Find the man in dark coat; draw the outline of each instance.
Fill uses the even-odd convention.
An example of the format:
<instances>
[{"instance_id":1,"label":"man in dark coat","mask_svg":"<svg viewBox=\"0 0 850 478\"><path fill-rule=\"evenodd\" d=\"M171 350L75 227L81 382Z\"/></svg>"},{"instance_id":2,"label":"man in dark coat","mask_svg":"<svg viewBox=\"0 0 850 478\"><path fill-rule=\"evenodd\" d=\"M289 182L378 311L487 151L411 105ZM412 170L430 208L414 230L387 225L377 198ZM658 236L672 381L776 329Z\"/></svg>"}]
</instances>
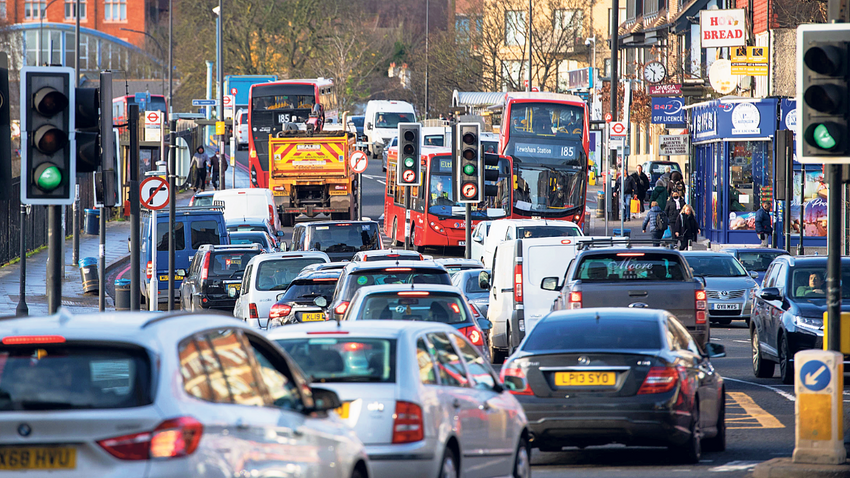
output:
<instances>
[{"instance_id":1,"label":"man in dark coat","mask_svg":"<svg viewBox=\"0 0 850 478\"><path fill-rule=\"evenodd\" d=\"M642 166L638 165L635 173L631 174L636 184L636 194L637 198L640 202L640 210L642 214L645 211L644 206L644 202L647 197L647 192L650 188L649 179L643 171Z\"/></svg>"},{"instance_id":2,"label":"man in dark coat","mask_svg":"<svg viewBox=\"0 0 850 478\"><path fill-rule=\"evenodd\" d=\"M673 192L668 200L664 211L668 219L668 223L672 225L678 220L680 210L681 210L685 203L684 199L680 197L679 192Z\"/></svg>"},{"instance_id":3,"label":"man in dark coat","mask_svg":"<svg viewBox=\"0 0 850 478\"><path fill-rule=\"evenodd\" d=\"M627 175L623 180L623 194L624 192L623 201L623 216L627 221L631 216L630 204L632 197L636 195L637 191L636 183L634 179L631 175Z\"/></svg>"},{"instance_id":4,"label":"man in dark coat","mask_svg":"<svg viewBox=\"0 0 850 478\"><path fill-rule=\"evenodd\" d=\"M770 214L771 204L769 201L765 201L755 215L755 231L760 239L762 247L768 247L769 239L773 231L772 226L772 222Z\"/></svg>"}]
</instances>

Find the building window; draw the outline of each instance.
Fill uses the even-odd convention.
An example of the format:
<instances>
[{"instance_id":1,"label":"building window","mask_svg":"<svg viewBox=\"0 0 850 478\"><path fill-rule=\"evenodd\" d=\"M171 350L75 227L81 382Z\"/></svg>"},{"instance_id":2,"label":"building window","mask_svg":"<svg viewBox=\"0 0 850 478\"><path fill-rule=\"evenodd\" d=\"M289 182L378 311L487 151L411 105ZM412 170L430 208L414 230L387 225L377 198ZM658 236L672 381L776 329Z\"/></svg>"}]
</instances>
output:
<instances>
[{"instance_id":1,"label":"building window","mask_svg":"<svg viewBox=\"0 0 850 478\"><path fill-rule=\"evenodd\" d=\"M40 1L28 1L24 2L24 7L25 19L39 19L39 12L43 12L46 7L46 2L44 0Z\"/></svg>"},{"instance_id":2,"label":"building window","mask_svg":"<svg viewBox=\"0 0 850 478\"><path fill-rule=\"evenodd\" d=\"M76 0L65 0L65 19L75 19L76 17L75 13L76 7ZM86 0L80 0L80 18L85 20L86 16Z\"/></svg>"},{"instance_id":3,"label":"building window","mask_svg":"<svg viewBox=\"0 0 850 478\"><path fill-rule=\"evenodd\" d=\"M104 0L104 19L107 21L126 21L126 0Z\"/></svg>"},{"instance_id":4,"label":"building window","mask_svg":"<svg viewBox=\"0 0 850 478\"><path fill-rule=\"evenodd\" d=\"M568 36L573 38L582 36L583 28L583 10L560 9L555 11L554 20L554 26L555 34L558 35L564 33Z\"/></svg>"},{"instance_id":5,"label":"building window","mask_svg":"<svg viewBox=\"0 0 850 478\"><path fill-rule=\"evenodd\" d=\"M740 141L729 143L729 192L728 196L729 228L733 230L755 230L754 221L755 213L761 205L761 198L772 198L772 149L769 142L763 141Z\"/></svg>"},{"instance_id":6,"label":"building window","mask_svg":"<svg viewBox=\"0 0 850 478\"><path fill-rule=\"evenodd\" d=\"M505 11L505 46L520 46L526 44L525 34L527 29L526 24L526 12L522 11Z\"/></svg>"},{"instance_id":7,"label":"building window","mask_svg":"<svg viewBox=\"0 0 850 478\"><path fill-rule=\"evenodd\" d=\"M6 11L6 6L7 2L4 0L0 0L0 18L5 19L7 14Z\"/></svg>"}]
</instances>

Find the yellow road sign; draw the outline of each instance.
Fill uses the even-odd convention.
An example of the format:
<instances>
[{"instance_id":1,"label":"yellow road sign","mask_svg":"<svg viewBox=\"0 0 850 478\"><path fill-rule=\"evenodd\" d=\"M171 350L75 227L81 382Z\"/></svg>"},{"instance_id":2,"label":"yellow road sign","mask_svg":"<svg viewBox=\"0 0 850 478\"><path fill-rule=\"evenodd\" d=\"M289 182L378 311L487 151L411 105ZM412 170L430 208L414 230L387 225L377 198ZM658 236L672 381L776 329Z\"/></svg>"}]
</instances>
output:
<instances>
[{"instance_id":1,"label":"yellow road sign","mask_svg":"<svg viewBox=\"0 0 850 478\"><path fill-rule=\"evenodd\" d=\"M225 122L223 121L217 121L216 124L216 135L224 135L225 133Z\"/></svg>"}]
</instances>

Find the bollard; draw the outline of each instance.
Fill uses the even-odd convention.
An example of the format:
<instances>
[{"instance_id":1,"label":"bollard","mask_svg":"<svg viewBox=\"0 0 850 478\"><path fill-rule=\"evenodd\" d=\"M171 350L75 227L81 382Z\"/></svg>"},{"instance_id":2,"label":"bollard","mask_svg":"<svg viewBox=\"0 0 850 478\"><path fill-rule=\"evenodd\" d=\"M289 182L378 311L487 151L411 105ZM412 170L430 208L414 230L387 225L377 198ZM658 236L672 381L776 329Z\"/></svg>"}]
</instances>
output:
<instances>
[{"instance_id":1,"label":"bollard","mask_svg":"<svg viewBox=\"0 0 850 478\"><path fill-rule=\"evenodd\" d=\"M125 311L130 310L131 288L131 281L128 279L119 279L114 282L115 288L115 293L114 302L116 311Z\"/></svg>"},{"instance_id":2,"label":"bollard","mask_svg":"<svg viewBox=\"0 0 850 478\"><path fill-rule=\"evenodd\" d=\"M99 288L98 263L96 258L92 257L88 257L79 260L79 266L83 287L83 292L86 294L98 294Z\"/></svg>"},{"instance_id":3,"label":"bollard","mask_svg":"<svg viewBox=\"0 0 850 478\"><path fill-rule=\"evenodd\" d=\"M100 209L85 209L85 225L84 230L87 235L99 235L99 221Z\"/></svg>"},{"instance_id":4,"label":"bollard","mask_svg":"<svg viewBox=\"0 0 850 478\"><path fill-rule=\"evenodd\" d=\"M795 400L795 447L792 459L794 463L843 465L847 459L843 441L843 354L833 351L806 350L795 353Z\"/></svg>"},{"instance_id":5,"label":"bollard","mask_svg":"<svg viewBox=\"0 0 850 478\"><path fill-rule=\"evenodd\" d=\"M605 209L605 194L603 191L599 191L597 195L597 199L596 218L603 218Z\"/></svg>"}]
</instances>

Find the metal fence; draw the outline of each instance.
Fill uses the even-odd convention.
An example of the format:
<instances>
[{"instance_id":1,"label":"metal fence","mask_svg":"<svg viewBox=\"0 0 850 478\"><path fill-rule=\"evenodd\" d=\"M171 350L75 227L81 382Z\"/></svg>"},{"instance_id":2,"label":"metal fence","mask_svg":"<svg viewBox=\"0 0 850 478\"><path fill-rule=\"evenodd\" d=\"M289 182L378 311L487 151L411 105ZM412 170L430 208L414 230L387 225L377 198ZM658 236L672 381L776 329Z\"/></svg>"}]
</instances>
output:
<instances>
[{"instance_id":1,"label":"metal fence","mask_svg":"<svg viewBox=\"0 0 850 478\"><path fill-rule=\"evenodd\" d=\"M9 200L0 200L0 265L19 257L20 239L20 181L17 177L12 183ZM48 233L47 228L48 215L46 207L33 205L26 221L26 236L27 250L31 251L47 244ZM86 208L92 208L94 204L93 177L89 175L79 175L77 183L80 187L81 229L84 224L82 210ZM72 234L73 224L72 208L69 206L65 208L65 230L67 235Z\"/></svg>"}]
</instances>

